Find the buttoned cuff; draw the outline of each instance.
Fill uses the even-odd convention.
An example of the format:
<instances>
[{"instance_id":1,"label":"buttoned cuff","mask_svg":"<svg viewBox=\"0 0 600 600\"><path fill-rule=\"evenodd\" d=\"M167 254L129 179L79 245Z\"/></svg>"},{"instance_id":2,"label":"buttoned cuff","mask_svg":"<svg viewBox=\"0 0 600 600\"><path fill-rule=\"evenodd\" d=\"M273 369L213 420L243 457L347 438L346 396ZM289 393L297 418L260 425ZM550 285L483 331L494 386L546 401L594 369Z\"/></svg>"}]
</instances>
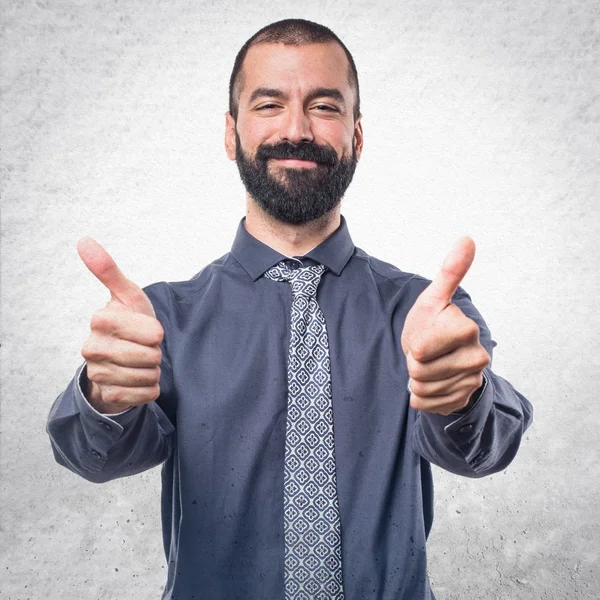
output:
<instances>
[{"instance_id":1,"label":"buttoned cuff","mask_svg":"<svg viewBox=\"0 0 600 600\"><path fill-rule=\"evenodd\" d=\"M443 430L450 438L459 451L465 456L474 469L485 460L485 456L477 454L473 456L472 450L476 442L480 437L493 404L494 391L489 374L484 368L483 375L484 383L474 404L466 410L452 413L447 416L430 413L422 413L421 418L426 418L429 422Z\"/></svg>"},{"instance_id":2,"label":"buttoned cuff","mask_svg":"<svg viewBox=\"0 0 600 600\"><path fill-rule=\"evenodd\" d=\"M90 470L97 471L101 470L107 459L107 453L120 439L126 426L136 418L137 407L131 407L120 413L107 415L99 412L89 403L82 390L82 382L86 374L86 363L84 363L75 377L76 383L73 388L74 403L79 412L82 426L85 432L88 447L83 452L82 461Z\"/></svg>"}]
</instances>

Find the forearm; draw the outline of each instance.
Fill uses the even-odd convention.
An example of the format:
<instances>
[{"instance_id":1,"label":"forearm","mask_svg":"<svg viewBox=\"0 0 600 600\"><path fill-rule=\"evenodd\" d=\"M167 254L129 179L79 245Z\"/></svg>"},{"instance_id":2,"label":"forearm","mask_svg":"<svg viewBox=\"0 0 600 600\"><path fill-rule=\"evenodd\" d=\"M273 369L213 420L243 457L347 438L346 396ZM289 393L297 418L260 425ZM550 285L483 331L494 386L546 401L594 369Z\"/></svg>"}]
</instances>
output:
<instances>
[{"instance_id":1,"label":"forearm","mask_svg":"<svg viewBox=\"0 0 600 600\"><path fill-rule=\"evenodd\" d=\"M500 471L508 466L516 454L524 432L530 425L532 418L532 408L530 403L505 380L486 369L484 373L486 380L485 386L479 398L469 410L446 416L422 412L418 413L413 431L413 443L415 450L430 462L454 473L469 477L481 477Z\"/></svg>"},{"instance_id":2,"label":"forearm","mask_svg":"<svg viewBox=\"0 0 600 600\"><path fill-rule=\"evenodd\" d=\"M47 424L47 430L57 462L90 481L98 483L138 473L157 465L167 459L171 452L174 427L156 402L134 407L117 415L102 414L87 401L79 384L80 369L64 392L57 398L51 409Z\"/></svg>"}]
</instances>

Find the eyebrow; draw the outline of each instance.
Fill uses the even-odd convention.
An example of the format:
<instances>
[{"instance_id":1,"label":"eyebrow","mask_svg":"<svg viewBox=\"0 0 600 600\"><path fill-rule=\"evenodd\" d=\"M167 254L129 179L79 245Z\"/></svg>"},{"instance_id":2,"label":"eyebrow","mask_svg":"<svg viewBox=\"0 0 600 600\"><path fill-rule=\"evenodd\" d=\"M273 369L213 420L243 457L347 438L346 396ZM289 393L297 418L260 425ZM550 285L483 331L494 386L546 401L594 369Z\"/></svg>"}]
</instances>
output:
<instances>
[{"instance_id":1,"label":"eyebrow","mask_svg":"<svg viewBox=\"0 0 600 600\"><path fill-rule=\"evenodd\" d=\"M310 90L307 96L307 101L310 101L320 97L327 97L335 100L342 104L345 108L345 100L343 95L338 88L317 87ZM251 95L248 102L251 103L261 97L268 97L285 99L287 96L282 90L274 88L260 87L254 90Z\"/></svg>"}]
</instances>

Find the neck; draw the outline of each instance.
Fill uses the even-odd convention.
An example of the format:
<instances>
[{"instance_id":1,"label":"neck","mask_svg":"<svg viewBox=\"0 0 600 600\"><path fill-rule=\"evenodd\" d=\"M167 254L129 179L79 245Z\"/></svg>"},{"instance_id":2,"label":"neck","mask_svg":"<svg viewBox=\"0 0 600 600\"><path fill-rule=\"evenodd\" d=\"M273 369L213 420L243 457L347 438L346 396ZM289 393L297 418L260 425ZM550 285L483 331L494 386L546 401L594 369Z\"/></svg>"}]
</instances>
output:
<instances>
[{"instance_id":1,"label":"neck","mask_svg":"<svg viewBox=\"0 0 600 600\"><path fill-rule=\"evenodd\" d=\"M302 256L326 239L338 228L341 222L340 209L339 205L321 218L302 224L292 224L279 221L264 212L251 197L247 195L247 207L245 225L246 230L254 237L263 243L287 256Z\"/></svg>"}]
</instances>

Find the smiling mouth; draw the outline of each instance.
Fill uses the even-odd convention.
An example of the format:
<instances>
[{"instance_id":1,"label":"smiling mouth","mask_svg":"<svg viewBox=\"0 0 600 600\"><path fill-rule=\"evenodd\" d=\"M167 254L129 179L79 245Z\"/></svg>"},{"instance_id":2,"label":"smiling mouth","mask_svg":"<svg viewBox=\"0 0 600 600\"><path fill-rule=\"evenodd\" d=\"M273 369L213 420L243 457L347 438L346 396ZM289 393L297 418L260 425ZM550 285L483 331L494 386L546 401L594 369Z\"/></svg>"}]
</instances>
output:
<instances>
[{"instance_id":1,"label":"smiling mouth","mask_svg":"<svg viewBox=\"0 0 600 600\"><path fill-rule=\"evenodd\" d=\"M278 164L284 167L291 168L314 168L318 166L317 162L305 160L297 159L282 159L274 158L270 160L273 160Z\"/></svg>"}]
</instances>

